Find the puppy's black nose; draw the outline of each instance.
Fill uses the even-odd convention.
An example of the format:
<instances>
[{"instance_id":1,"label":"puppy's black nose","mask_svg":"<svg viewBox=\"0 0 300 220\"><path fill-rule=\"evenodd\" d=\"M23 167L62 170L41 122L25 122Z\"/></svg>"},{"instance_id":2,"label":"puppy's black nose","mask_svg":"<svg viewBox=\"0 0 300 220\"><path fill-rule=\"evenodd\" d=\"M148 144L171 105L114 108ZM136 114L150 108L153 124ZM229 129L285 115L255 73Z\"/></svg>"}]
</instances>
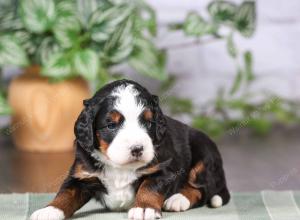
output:
<instances>
[{"instance_id":1,"label":"puppy's black nose","mask_svg":"<svg viewBox=\"0 0 300 220\"><path fill-rule=\"evenodd\" d=\"M138 158L136 157L141 157L143 153L144 148L142 147L144 146L138 145L137 145L131 148L131 154L132 156Z\"/></svg>"}]
</instances>

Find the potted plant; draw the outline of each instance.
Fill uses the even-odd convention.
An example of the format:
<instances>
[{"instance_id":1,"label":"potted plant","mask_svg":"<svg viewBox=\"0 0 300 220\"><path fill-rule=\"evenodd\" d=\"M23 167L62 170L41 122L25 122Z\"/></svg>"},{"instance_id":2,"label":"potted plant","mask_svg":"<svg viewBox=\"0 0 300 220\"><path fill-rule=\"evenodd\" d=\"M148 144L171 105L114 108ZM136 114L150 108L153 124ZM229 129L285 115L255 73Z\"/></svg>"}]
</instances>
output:
<instances>
[{"instance_id":1,"label":"potted plant","mask_svg":"<svg viewBox=\"0 0 300 220\"><path fill-rule=\"evenodd\" d=\"M141 0L129 1L103 0L23 0L21 1L7 1L0 6L0 67L15 66L22 68L23 73L11 82L8 89L8 100L11 107L12 117L12 124L10 130L16 146L22 150L44 152L53 152L71 150L73 143L73 124L82 107L82 100L90 95L89 84L93 90L100 87L108 81L116 77L111 71L111 67L125 62L140 73L161 80L166 78L165 65L165 53L154 46L152 40L156 33L155 12ZM0 100L0 112L7 114L10 110L4 98L5 92L1 91Z\"/></svg>"}]
</instances>

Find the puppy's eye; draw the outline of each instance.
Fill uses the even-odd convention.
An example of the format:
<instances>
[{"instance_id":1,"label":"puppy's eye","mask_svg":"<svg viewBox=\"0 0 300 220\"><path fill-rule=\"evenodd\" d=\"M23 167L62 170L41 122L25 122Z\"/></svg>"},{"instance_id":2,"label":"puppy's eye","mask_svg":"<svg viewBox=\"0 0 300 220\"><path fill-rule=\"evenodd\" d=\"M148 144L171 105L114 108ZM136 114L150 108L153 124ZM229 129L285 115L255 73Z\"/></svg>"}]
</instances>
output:
<instances>
[{"instance_id":1,"label":"puppy's eye","mask_svg":"<svg viewBox=\"0 0 300 220\"><path fill-rule=\"evenodd\" d=\"M108 129L112 130L117 128L118 124L113 122L111 124L110 122L107 126Z\"/></svg>"}]
</instances>

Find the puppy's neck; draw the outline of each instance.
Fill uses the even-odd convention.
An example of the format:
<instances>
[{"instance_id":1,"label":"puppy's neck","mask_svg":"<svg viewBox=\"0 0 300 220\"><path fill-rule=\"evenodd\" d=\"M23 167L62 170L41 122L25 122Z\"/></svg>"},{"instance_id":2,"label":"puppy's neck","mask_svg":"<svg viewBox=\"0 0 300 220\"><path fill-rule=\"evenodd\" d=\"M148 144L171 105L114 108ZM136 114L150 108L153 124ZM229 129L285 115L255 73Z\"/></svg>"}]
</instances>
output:
<instances>
[{"instance_id":1,"label":"puppy's neck","mask_svg":"<svg viewBox=\"0 0 300 220\"><path fill-rule=\"evenodd\" d=\"M119 165L112 162L104 155L101 153L97 151L94 151L91 155L95 160L94 166L101 169L105 168L108 169L112 169L119 170L124 172L128 171L129 172L134 172L138 169L146 165L144 164L146 163L140 162L132 163L123 165Z\"/></svg>"}]
</instances>

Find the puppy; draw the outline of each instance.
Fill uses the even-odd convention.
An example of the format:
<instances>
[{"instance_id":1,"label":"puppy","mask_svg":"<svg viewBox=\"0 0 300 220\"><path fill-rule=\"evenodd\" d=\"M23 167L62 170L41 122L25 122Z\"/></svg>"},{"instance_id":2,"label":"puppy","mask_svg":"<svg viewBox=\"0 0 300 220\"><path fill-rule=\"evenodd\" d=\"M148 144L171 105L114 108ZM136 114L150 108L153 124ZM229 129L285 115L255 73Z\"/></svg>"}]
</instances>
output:
<instances>
[{"instance_id":1,"label":"puppy","mask_svg":"<svg viewBox=\"0 0 300 220\"><path fill-rule=\"evenodd\" d=\"M101 89L90 99L84 101L84 108L75 124L76 146L76 157L67 177L53 201L45 208L36 211L31 215L31 220L60 220L69 217L91 199L96 199L109 210L116 211L128 210L128 218L136 220L143 219L154 219L162 217L161 210L178 212L205 205L216 208L229 202L230 196L226 183L221 156L216 146L205 134L163 114L159 106L158 97L149 93L145 88L135 82L128 80L119 80L105 86Z\"/></svg>"}]
</instances>

